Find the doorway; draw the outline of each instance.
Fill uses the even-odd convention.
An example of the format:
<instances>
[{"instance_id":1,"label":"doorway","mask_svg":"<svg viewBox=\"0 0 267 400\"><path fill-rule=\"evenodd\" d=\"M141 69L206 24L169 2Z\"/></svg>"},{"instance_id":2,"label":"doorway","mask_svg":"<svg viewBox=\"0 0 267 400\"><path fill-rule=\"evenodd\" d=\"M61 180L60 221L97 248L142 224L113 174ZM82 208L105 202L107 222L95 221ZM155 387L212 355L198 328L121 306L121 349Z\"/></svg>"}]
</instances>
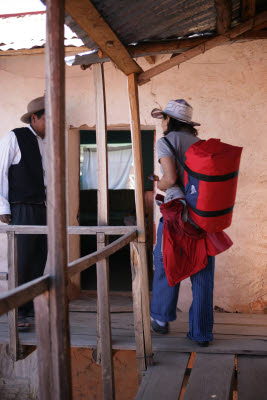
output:
<instances>
[{"instance_id":1,"label":"doorway","mask_svg":"<svg viewBox=\"0 0 267 400\"><path fill-rule=\"evenodd\" d=\"M109 172L109 225L113 226L132 225L136 225L135 203L134 192L134 178L132 161L131 134L129 130L109 130L107 134ZM96 150L96 134L95 130L80 130L80 226L97 226L97 205ZM154 167L154 136L155 132L152 130L141 130L145 198L146 220L148 244L148 254L149 276L150 288L152 284L153 268L152 254L153 240L153 182L146 178L153 173ZM109 262L109 270L110 290L115 291L124 292L131 291L132 279L131 281L130 248L128 245L110 257ZM81 280L81 288L84 290L96 290L96 266L93 266L82 273ZM82 257L97 250L95 235L81 236L81 255ZM110 243L119 237L110 234L109 239Z\"/></svg>"}]
</instances>

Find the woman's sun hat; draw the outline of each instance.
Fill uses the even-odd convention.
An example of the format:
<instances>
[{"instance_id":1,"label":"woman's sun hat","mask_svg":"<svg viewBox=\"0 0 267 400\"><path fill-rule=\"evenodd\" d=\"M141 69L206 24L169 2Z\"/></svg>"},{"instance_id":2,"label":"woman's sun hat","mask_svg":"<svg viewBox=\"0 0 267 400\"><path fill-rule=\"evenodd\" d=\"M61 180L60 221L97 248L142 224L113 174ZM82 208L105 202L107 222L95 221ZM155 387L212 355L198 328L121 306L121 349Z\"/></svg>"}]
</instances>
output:
<instances>
[{"instance_id":1,"label":"woman's sun hat","mask_svg":"<svg viewBox=\"0 0 267 400\"><path fill-rule=\"evenodd\" d=\"M30 122L29 119L31 115L36 113L37 112L45 109L45 100L44 96L33 99L31 102L30 101L27 107L28 112L24 114L21 118L21 121L27 124L28 123Z\"/></svg>"},{"instance_id":2,"label":"woman's sun hat","mask_svg":"<svg viewBox=\"0 0 267 400\"><path fill-rule=\"evenodd\" d=\"M154 108L151 113L152 117L160 119L164 118L164 114L165 115L169 116L177 120L193 126L200 126L200 124L192 121L192 117L193 109L184 99L180 99L176 100L170 100L164 110L161 110L157 108Z\"/></svg>"}]
</instances>

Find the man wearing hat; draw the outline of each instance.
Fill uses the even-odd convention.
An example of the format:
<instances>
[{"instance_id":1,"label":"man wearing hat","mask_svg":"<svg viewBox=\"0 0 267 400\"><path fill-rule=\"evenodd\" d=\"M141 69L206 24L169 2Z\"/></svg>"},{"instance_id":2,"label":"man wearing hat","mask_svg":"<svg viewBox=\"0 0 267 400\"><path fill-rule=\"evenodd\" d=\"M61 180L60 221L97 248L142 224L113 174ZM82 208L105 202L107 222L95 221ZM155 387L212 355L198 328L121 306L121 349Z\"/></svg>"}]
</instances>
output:
<instances>
[{"instance_id":1,"label":"man wearing hat","mask_svg":"<svg viewBox=\"0 0 267 400\"><path fill-rule=\"evenodd\" d=\"M45 139L45 110L44 97L38 97L29 103L27 109L27 113L21 117L21 121L29 125L27 127L17 128L5 135L0 142L0 221L12 225L46 225L46 187L44 139ZM18 285L28 282L42 275L45 267L47 255L47 242L46 235L18 235L17 243L18 277ZM30 326L28 318L33 316L33 303L29 302L19 308L18 312L19 320L19 327L24 328Z\"/></svg>"}]
</instances>

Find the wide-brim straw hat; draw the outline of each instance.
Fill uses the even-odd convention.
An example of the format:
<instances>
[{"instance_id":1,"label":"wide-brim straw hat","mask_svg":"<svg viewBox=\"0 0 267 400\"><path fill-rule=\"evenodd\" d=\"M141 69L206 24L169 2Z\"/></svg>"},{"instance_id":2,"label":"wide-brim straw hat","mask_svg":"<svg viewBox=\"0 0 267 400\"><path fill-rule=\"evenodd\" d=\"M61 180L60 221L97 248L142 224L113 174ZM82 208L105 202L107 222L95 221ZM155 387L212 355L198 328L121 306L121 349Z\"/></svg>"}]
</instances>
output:
<instances>
[{"instance_id":1,"label":"wide-brim straw hat","mask_svg":"<svg viewBox=\"0 0 267 400\"><path fill-rule=\"evenodd\" d=\"M29 123L30 116L33 114L37 113L37 112L45 109L45 100L44 96L33 99L31 102L30 101L27 107L28 112L23 115L22 114L21 121L25 123Z\"/></svg>"},{"instance_id":2,"label":"wide-brim straw hat","mask_svg":"<svg viewBox=\"0 0 267 400\"><path fill-rule=\"evenodd\" d=\"M193 109L186 101L182 99L177 99L179 100L170 100L164 110L162 110L158 108L154 108L151 113L152 117L155 118L161 119L166 115L184 123L188 124L192 126L200 126L200 124L193 121L192 122L192 117Z\"/></svg>"}]
</instances>

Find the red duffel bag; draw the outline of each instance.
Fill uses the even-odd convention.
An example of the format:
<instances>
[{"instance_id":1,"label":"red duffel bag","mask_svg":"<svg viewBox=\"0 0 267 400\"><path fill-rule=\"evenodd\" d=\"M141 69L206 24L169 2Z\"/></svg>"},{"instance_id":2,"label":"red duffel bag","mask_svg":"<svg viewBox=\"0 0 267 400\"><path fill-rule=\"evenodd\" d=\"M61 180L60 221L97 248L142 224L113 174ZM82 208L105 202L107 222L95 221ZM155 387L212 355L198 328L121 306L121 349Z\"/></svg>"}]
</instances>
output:
<instances>
[{"instance_id":1,"label":"red duffel bag","mask_svg":"<svg viewBox=\"0 0 267 400\"><path fill-rule=\"evenodd\" d=\"M185 195L190 216L197 225L205 231L210 233L219 232L230 226L231 223L237 188L237 182L242 148L221 142L220 139L201 140L191 145L185 154L186 159L184 164L179 159L174 148L166 137L164 138L175 155L184 168L184 177Z\"/></svg>"},{"instance_id":2,"label":"red duffel bag","mask_svg":"<svg viewBox=\"0 0 267 400\"><path fill-rule=\"evenodd\" d=\"M194 222L201 228L207 232L218 232L223 230L231 225L232 217L236 194L239 168L242 148L221 142L220 139L210 139L206 141L202 140L190 146L185 154L186 160L184 166L184 180L186 200L188 204L189 213Z\"/></svg>"}]
</instances>

